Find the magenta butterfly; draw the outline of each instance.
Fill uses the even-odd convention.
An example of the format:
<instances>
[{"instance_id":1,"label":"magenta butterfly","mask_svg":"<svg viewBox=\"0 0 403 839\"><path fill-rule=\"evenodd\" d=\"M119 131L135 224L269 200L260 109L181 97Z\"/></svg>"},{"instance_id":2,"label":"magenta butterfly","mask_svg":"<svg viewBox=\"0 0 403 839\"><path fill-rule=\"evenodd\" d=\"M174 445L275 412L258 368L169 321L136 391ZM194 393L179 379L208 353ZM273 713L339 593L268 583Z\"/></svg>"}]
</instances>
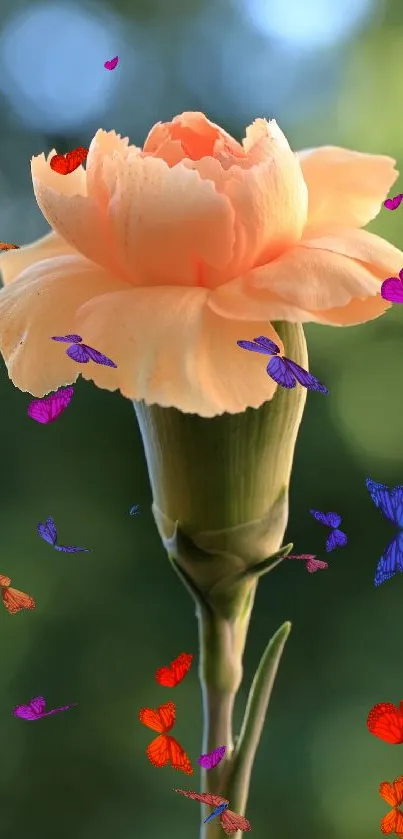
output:
<instances>
[{"instance_id":1,"label":"magenta butterfly","mask_svg":"<svg viewBox=\"0 0 403 839\"><path fill-rule=\"evenodd\" d=\"M328 394L328 389L323 385L311 374L295 362L283 356L279 356L280 350L278 346L271 340L264 336L253 339L253 342L246 340L237 341L237 345L244 349L254 352L273 356L267 366L266 371L270 377L284 388L291 389L295 387L297 382L308 389L318 391L324 394Z\"/></svg>"},{"instance_id":2,"label":"magenta butterfly","mask_svg":"<svg viewBox=\"0 0 403 839\"><path fill-rule=\"evenodd\" d=\"M54 521L52 517L48 517L46 521L38 523L37 528L37 532L39 536L50 544L58 551L67 553L90 552L92 550L74 546L61 546L57 545L57 529Z\"/></svg>"},{"instance_id":3,"label":"magenta butterfly","mask_svg":"<svg viewBox=\"0 0 403 839\"><path fill-rule=\"evenodd\" d=\"M220 823L225 833L229 836L234 834L238 831L250 831L251 827L250 822L245 817L234 812L228 809L229 801L221 796L208 793L201 794L180 789L174 789L174 791L192 799L196 800L208 805L216 807L217 811L213 812L207 817L206 821L208 821L216 815L220 815Z\"/></svg>"},{"instance_id":4,"label":"magenta butterfly","mask_svg":"<svg viewBox=\"0 0 403 839\"><path fill-rule=\"evenodd\" d=\"M220 746L211 752L206 754L202 754L197 761L199 765L208 770L215 768L222 760L226 751L226 746Z\"/></svg>"},{"instance_id":5,"label":"magenta butterfly","mask_svg":"<svg viewBox=\"0 0 403 839\"><path fill-rule=\"evenodd\" d=\"M73 344L66 350L66 354L75 361L82 364L87 363L91 360L98 364L116 368L117 366L111 359L89 346L83 343L81 336L74 334L63 336L53 336L51 340L70 343Z\"/></svg>"},{"instance_id":6,"label":"magenta butterfly","mask_svg":"<svg viewBox=\"0 0 403 839\"><path fill-rule=\"evenodd\" d=\"M28 704L24 705L24 704L15 706L13 712L13 716L28 720L37 720L43 717L67 710L79 703L73 703L66 706L60 706L45 713L46 702L45 697L39 696L32 699Z\"/></svg>"},{"instance_id":7,"label":"magenta butterfly","mask_svg":"<svg viewBox=\"0 0 403 839\"><path fill-rule=\"evenodd\" d=\"M403 268L399 273L399 277L391 277L384 280L381 287L381 295L383 299L393 303L403 303Z\"/></svg>"},{"instance_id":8,"label":"magenta butterfly","mask_svg":"<svg viewBox=\"0 0 403 839\"><path fill-rule=\"evenodd\" d=\"M397 195L391 198L385 200L384 203L385 208L389 209L390 210L394 210L398 208L400 204L403 199L403 194L397 194Z\"/></svg>"},{"instance_id":9,"label":"magenta butterfly","mask_svg":"<svg viewBox=\"0 0 403 839\"><path fill-rule=\"evenodd\" d=\"M28 407L27 412L29 417L42 424L47 424L56 420L64 411L70 403L75 389L71 387L61 388L56 392L47 397L37 400L31 401Z\"/></svg>"},{"instance_id":10,"label":"magenta butterfly","mask_svg":"<svg viewBox=\"0 0 403 839\"><path fill-rule=\"evenodd\" d=\"M309 573L313 573L321 569L328 569L328 563L324 561L317 560L315 555L305 554L300 555L287 555L285 559L300 559L305 561L305 567Z\"/></svg>"}]
</instances>

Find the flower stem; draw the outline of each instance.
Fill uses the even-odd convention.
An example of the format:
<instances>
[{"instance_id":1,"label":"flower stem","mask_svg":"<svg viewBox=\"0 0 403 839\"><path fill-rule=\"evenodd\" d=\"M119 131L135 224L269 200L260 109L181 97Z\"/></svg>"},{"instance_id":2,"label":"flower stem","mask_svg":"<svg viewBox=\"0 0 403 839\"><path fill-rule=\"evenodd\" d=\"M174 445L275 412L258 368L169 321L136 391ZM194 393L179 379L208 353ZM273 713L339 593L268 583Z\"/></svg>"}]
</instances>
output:
<instances>
[{"instance_id":1,"label":"flower stem","mask_svg":"<svg viewBox=\"0 0 403 839\"><path fill-rule=\"evenodd\" d=\"M242 660L256 587L256 580L249 580L244 584L243 599L244 607L233 620L224 618L208 606L199 604L196 611L199 629L200 656L199 673L202 691L203 707L203 753L209 752L221 745L226 745L226 753L224 759L215 769L201 772L201 790L228 797L220 782L226 772L226 767L231 763L234 750L232 727L232 718L235 699L242 680ZM200 839L215 839L223 834L218 817L205 825L203 821L211 810L202 805L202 821Z\"/></svg>"}]
</instances>

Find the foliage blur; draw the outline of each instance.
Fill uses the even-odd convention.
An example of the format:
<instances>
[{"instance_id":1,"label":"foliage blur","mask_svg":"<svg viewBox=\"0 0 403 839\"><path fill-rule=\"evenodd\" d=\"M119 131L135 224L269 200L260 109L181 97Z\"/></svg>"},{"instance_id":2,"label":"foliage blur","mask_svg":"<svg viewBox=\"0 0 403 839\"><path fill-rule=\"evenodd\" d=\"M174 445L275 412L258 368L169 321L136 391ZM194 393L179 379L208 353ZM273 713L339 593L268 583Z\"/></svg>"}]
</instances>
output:
<instances>
[{"instance_id":1,"label":"foliage blur","mask_svg":"<svg viewBox=\"0 0 403 839\"><path fill-rule=\"evenodd\" d=\"M198 836L199 806L172 793L181 780L169 767L158 771L148 763L144 751L153 734L138 723L139 707L160 705L173 695L154 681L154 671L183 651L196 653L191 671L175 693L179 717L174 731L196 764L201 742L201 706L197 674L197 635L193 605L169 567L150 512L150 492L141 442L131 403L80 380L70 410L53 426L41 427L26 418L27 395L14 388L1 364L1 572L37 599L37 611L12 617L0 609L0 653L2 668L0 695L0 838L28 836L32 839L172 839ZM48 231L33 195L29 164L31 155L89 144L97 128L114 129L140 146L153 123L185 110L202 110L238 138L256 116L276 117L294 149L329 144L395 156L401 168L403 155L398 113L402 96L403 5L400 0L215 0L117 0L107 3L2 1L0 13L0 239L23 245ZM330 555L330 570L309 576L302 563L285 562L260 583L245 661L245 679L236 710L239 722L248 687L265 643L281 622L291 618L293 628L279 674L253 777L248 810L254 837L375 839L387 806L378 796L379 783L403 773L402 753L368 735L365 716L373 703L402 699L402 579L399 575L376 591L372 582L376 564L393 531L368 499L365 476L392 485L403 481L402 409L403 405L402 310L397 308L369 325L344 330L307 326L311 371L330 387L330 398L310 394L299 439L293 475L288 537L297 551L324 554L325 530L309 516L308 508L339 511L350 540L347 547ZM33 725L12 717L12 707L42 693L51 707L77 701L78 707ZM61 541L91 546L95 552L75 557L56 553L36 536L36 524L51 514L59 526ZM403 248L402 211L382 211L370 229ZM115 72L104 71L103 62L117 54L121 57ZM134 503L141 505L140 516L128 515ZM197 775L189 786L198 790Z\"/></svg>"}]
</instances>

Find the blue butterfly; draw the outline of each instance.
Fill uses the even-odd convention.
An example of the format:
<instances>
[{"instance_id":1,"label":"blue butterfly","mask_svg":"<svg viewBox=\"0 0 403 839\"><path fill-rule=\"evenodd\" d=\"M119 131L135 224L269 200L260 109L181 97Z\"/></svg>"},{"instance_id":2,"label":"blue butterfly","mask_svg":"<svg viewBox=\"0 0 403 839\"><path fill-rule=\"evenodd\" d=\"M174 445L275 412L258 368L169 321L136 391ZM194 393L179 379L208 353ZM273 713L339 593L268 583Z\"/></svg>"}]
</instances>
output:
<instances>
[{"instance_id":1,"label":"blue butterfly","mask_svg":"<svg viewBox=\"0 0 403 839\"><path fill-rule=\"evenodd\" d=\"M310 509L310 512L316 520L327 526L333 528L327 539L325 547L326 551L329 552L333 551L335 548L345 546L348 540L347 535L342 531L338 529L338 527L342 520L341 516L334 512L325 513L315 510Z\"/></svg>"},{"instance_id":2,"label":"blue butterfly","mask_svg":"<svg viewBox=\"0 0 403 839\"><path fill-rule=\"evenodd\" d=\"M228 803L227 801L222 803L215 809L214 809L204 821L204 823L210 822L213 818L219 815L227 808L228 808Z\"/></svg>"},{"instance_id":3,"label":"blue butterfly","mask_svg":"<svg viewBox=\"0 0 403 839\"><path fill-rule=\"evenodd\" d=\"M376 482L369 478L366 478L366 485L372 500L377 507L381 510L382 514L396 525L401 528L400 532L394 538L387 547L380 560L377 567L374 580L375 586L378 586L395 575L399 571L403 573L403 485L398 485L390 489L386 485Z\"/></svg>"},{"instance_id":4,"label":"blue butterfly","mask_svg":"<svg viewBox=\"0 0 403 839\"><path fill-rule=\"evenodd\" d=\"M139 515L140 513L140 505L136 504L131 507L129 511L129 514L133 516L134 515Z\"/></svg>"},{"instance_id":5,"label":"blue butterfly","mask_svg":"<svg viewBox=\"0 0 403 839\"><path fill-rule=\"evenodd\" d=\"M308 389L318 391L328 395L328 389L323 385L311 374L295 362L288 358L279 356L280 351L279 346L265 336L261 336L253 339L253 342L246 340L237 341L237 345L247 350L273 356L267 366L266 371L270 377L284 388L291 389L295 387L297 382Z\"/></svg>"}]
</instances>

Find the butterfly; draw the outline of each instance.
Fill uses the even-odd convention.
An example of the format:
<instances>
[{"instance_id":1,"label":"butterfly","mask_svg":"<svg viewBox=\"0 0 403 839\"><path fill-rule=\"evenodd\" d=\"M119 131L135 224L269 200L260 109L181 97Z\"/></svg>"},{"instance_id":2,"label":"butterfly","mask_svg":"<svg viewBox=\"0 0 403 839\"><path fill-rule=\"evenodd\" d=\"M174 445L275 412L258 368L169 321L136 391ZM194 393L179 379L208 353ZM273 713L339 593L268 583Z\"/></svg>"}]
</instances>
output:
<instances>
[{"instance_id":1,"label":"butterfly","mask_svg":"<svg viewBox=\"0 0 403 839\"><path fill-rule=\"evenodd\" d=\"M13 712L14 716L28 720L36 720L49 715L55 714L55 713L67 710L78 704L76 702L69 705L56 708L45 713L46 702L45 697L39 696L32 699L28 704L24 705L24 704L15 706Z\"/></svg>"},{"instance_id":2,"label":"butterfly","mask_svg":"<svg viewBox=\"0 0 403 839\"><path fill-rule=\"evenodd\" d=\"M109 70L113 70L117 66L119 59L118 55L112 59L111 60L107 60L104 64L104 68Z\"/></svg>"},{"instance_id":3,"label":"butterfly","mask_svg":"<svg viewBox=\"0 0 403 839\"><path fill-rule=\"evenodd\" d=\"M341 516L334 512L324 513L316 510L310 509L310 512L313 517L320 522L325 525L332 528L332 530L329 535L326 542L325 548L327 552L332 552L335 548L345 546L348 540L346 534L342 531L338 529L338 527L342 520Z\"/></svg>"},{"instance_id":4,"label":"butterfly","mask_svg":"<svg viewBox=\"0 0 403 839\"><path fill-rule=\"evenodd\" d=\"M399 273L399 277L391 277L384 280L381 287L381 295L383 299L393 303L403 303L403 268Z\"/></svg>"},{"instance_id":5,"label":"butterfly","mask_svg":"<svg viewBox=\"0 0 403 839\"><path fill-rule=\"evenodd\" d=\"M173 790L187 797L218 808L225 804L226 808L220 814L220 822L224 832L228 835L232 835L239 831L250 831L251 827L250 822L244 817L228 809L229 801L218 795L207 793L202 794L180 789ZM217 813L212 813L208 819Z\"/></svg>"},{"instance_id":6,"label":"butterfly","mask_svg":"<svg viewBox=\"0 0 403 839\"><path fill-rule=\"evenodd\" d=\"M190 668L194 656L191 654L182 653L173 660L169 666L162 667L156 671L155 676L156 681L161 685L167 687L174 687L180 683Z\"/></svg>"},{"instance_id":7,"label":"butterfly","mask_svg":"<svg viewBox=\"0 0 403 839\"><path fill-rule=\"evenodd\" d=\"M158 732L159 736L154 739L149 745L146 750L147 757L152 764L157 767L161 767L171 763L172 767L189 775L192 775L194 771L190 759L177 740L170 736L166 733L172 728L175 722L176 714L176 705L172 702L168 702L154 710L150 708L144 708L140 710L139 715L140 722L153 730Z\"/></svg>"},{"instance_id":8,"label":"butterfly","mask_svg":"<svg viewBox=\"0 0 403 839\"><path fill-rule=\"evenodd\" d=\"M390 490L386 485L378 483L367 477L366 484L372 500L377 507L381 509L382 514L399 527L403 528L403 485L398 485ZM395 575L399 571L403 571L403 529L402 529L389 544L383 554L377 566L374 581L376 587Z\"/></svg>"},{"instance_id":9,"label":"butterfly","mask_svg":"<svg viewBox=\"0 0 403 839\"><path fill-rule=\"evenodd\" d=\"M266 369L268 374L272 379L283 387L290 389L295 387L297 382L308 389L317 391L327 394L329 390L321 384L316 378L293 361L285 357L278 356L280 349L273 341L264 336L253 339L253 342L246 340L237 341L237 345L244 349L251 351L274 356L269 362Z\"/></svg>"},{"instance_id":10,"label":"butterfly","mask_svg":"<svg viewBox=\"0 0 403 839\"><path fill-rule=\"evenodd\" d=\"M51 339L55 341L73 343L66 351L66 353L70 358L79 363L87 363L91 360L98 364L116 368L118 367L111 359L89 346L83 343L81 336L74 334L63 336L53 336Z\"/></svg>"},{"instance_id":11,"label":"butterfly","mask_svg":"<svg viewBox=\"0 0 403 839\"><path fill-rule=\"evenodd\" d=\"M29 417L42 424L47 424L56 420L70 404L74 391L73 387L61 388L57 391L49 396L38 400L31 401L28 407L27 412Z\"/></svg>"},{"instance_id":12,"label":"butterfly","mask_svg":"<svg viewBox=\"0 0 403 839\"><path fill-rule=\"evenodd\" d=\"M370 710L367 720L367 727L370 732L380 739L392 744L399 744L403 743L403 699L400 703L399 708L393 704L389 703L378 703Z\"/></svg>"},{"instance_id":13,"label":"butterfly","mask_svg":"<svg viewBox=\"0 0 403 839\"><path fill-rule=\"evenodd\" d=\"M403 194L397 194L397 195L389 199L387 199L383 202L385 207L386 208L390 210L394 210L398 208L400 204L403 199Z\"/></svg>"},{"instance_id":14,"label":"butterfly","mask_svg":"<svg viewBox=\"0 0 403 839\"><path fill-rule=\"evenodd\" d=\"M5 607L10 614L15 614L24 609L31 610L35 608L35 602L33 598L26 593L10 587L11 579L4 575L0 575L1 596Z\"/></svg>"},{"instance_id":15,"label":"butterfly","mask_svg":"<svg viewBox=\"0 0 403 839\"><path fill-rule=\"evenodd\" d=\"M285 559L300 559L305 561L305 567L309 573L313 573L320 569L328 569L328 563L324 561L317 560L315 555L305 554L300 555L287 555Z\"/></svg>"},{"instance_id":16,"label":"butterfly","mask_svg":"<svg viewBox=\"0 0 403 839\"><path fill-rule=\"evenodd\" d=\"M0 243L0 250L8 251L9 250L14 249L18 249L21 247L17 245L9 243L1 242Z\"/></svg>"},{"instance_id":17,"label":"butterfly","mask_svg":"<svg viewBox=\"0 0 403 839\"><path fill-rule=\"evenodd\" d=\"M403 803L403 776L399 776L392 784L385 781L380 784L379 793L384 800L393 807L382 819L380 824L381 830L385 835L394 832L399 836L403 836L403 815L398 808Z\"/></svg>"},{"instance_id":18,"label":"butterfly","mask_svg":"<svg viewBox=\"0 0 403 839\"><path fill-rule=\"evenodd\" d=\"M218 747L209 753L203 754L199 757L197 761L199 765L208 770L215 768L222 760L226 751L226 746L223 745Z\"/></svg>"},{"instance_id":19,"label":"butterfly","mask_svg":"<svg viewBox=\"0 0 403 839\"><path fill-rule=\"evenodd\" d=\"M57 529L54 521L52 517L48 517L45 522L38 523L37 528L37 532L39 536L50 544L58 551L67 553L90 552L93 550L74 546L61 546L57 545Z\"/></svg>"},{"instance_id":20,"label":"butterfly","mask_svg":"<svg viewBox=\"0 0 403 839\"><path fill-rule=\"evenodd\" d=\"M130 509L129 514L133 516L134 515L138 515L140 512L140 505L133 505Z\"/></svg>"},{"instance_id":21,"label":"butterfly","mask_svg":"<svg viewBox=\"0 0 403 839\"><path fill-rule=\"evenodd\" d=\"M76 170L85 160L90 149L80 146L64 155L55 155L49 160L51 169L62 175L66 175Z\"/></svg>"}]
</instances>

